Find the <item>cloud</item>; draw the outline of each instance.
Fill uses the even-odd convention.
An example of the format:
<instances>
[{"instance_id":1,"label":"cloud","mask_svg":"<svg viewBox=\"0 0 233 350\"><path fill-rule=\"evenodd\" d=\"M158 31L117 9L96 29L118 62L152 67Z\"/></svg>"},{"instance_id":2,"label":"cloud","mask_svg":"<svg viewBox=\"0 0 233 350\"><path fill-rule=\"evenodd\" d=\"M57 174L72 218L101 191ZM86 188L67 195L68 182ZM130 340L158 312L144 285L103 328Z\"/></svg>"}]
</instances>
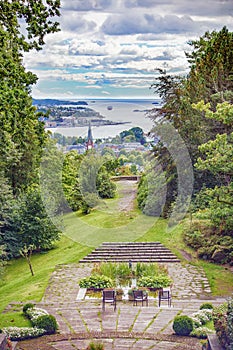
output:
<instances>
[{"instance_id":1,"label":"cloud","mask_svg":"<svg viewBox=\"0 0 233 350\"><path fill-rule=\"evenodd\" d=\"M105 56L107 53L105 46L105 44L99 42L93 41L81 41L77 39L73 39L70 43L69 48L69 54L76 55L96 56Z\"/></svg>"},{"instance_id":2,"label":"cloud","mask_svg":"<svg viewBox=\"0 0 233 350\"><path fill-rule=\"evenodd\" d=\"M166 3L170 4L171 2L171 0L169 1L161 0L157 0L155 3L155 0L126 0L125 2L125 6L131 8L136 8L140 7L147 8L154 8L158 6L165 5Z\"/></svg>"},{"instance_id":3,"label":"cloud","mask_svg":"<svg viewBox=\"0 0 233 350\"><path fill-rule=\"evenodd\" d=\"M195 0L195 2L187 0L125 0L125 6L129 8L151 8L155 12L160 14L162 13L166 14L167 13L183 15L187 14L191 16L201 16L199 17L211 16L215 17L219 16L228 15L233 16L233 4L232 0Z\"/></svg>"},{"instance_id":4,"label":"cloud","mask_svg":"<svg viewBox=\"0 0 233 350\"><path fill-rule=\"evenodd\" d=\"M131 35L135 34L156 33L172 33L174 34L192 32L198 28L198 23L196 23L188 16L184 16L180 17L175 15L170 15L162 16L150 14L136 13L129 13L131 14L114 15L116 16L111 15L106 19L101 28L104 33L110 35Z\"/></svg>"},{"instance_id":5,"label":"cloud","mask_svg":"<svg viewBox=\"0 0 233 350\"><path fill-rule=\"evenodd\" d=\"M62 0L61 15L59 19L61 26L61 32L50 34L46 39L47 43L41 51L26 53L24 62L26 67L36 73L39 77L40 88L52 94L52 89L57 87L64 95L71 91L75 94L79 88L86 93L100 91L113 91L113 89L137 90L144 89L146 94L151 83L156 75L155 68L165 68L171 74L187 74L189 66L184 51L190 51L191 47L187 44L187 40L195 40L204 35L205 31L220 30L225 24L231 31L233 27L232 17L233 7L233 0L198 0L194 2L186 0Z\"/></svg>"},{"instance_id":6,"label":"cloud","mask_svg":"<svg viewBox=\"0 0 233 350\"><path fill-rule=\"evenodd\" d=\"M69 31L73 33L73 35L76 33L82 33L90 31L93 31L96 27L96 23L93 21L89 21L85 19L77 12L73 12L69 11L70 12L65 15L67 16L62 16L61 19L60 24L61 22L61 30Z\"/></svg>"},{"instance_id":7,"label":"cloud","mask_svg":"<svg viewBox=\"0 0 233 350\"><path fill-rule=\"evenodd\" d=\"M110 7L112 7L113 3L113 0L71 0L73 1L67 0L62 0L61 5L62 3L62 8L63 10L82 11L102 11Z\"/></svg>"}]
</instances>

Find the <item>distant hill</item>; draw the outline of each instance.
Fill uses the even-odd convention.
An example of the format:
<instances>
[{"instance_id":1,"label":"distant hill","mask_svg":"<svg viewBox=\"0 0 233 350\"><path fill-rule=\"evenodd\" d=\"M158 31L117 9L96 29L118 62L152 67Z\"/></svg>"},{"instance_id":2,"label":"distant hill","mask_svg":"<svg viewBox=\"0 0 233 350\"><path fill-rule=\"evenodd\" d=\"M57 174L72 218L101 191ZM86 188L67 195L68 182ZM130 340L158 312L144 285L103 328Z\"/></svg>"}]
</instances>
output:
<instances>
[{"instance_id":1,"label":"distant hill","mask_svg":"<svg viewBox=\"0 0 233 350\"><path fill-rule=\"evenodd\" d=\"M43 106L47 105L50 106L68 105L88 105L88 103L84 101L69 101L65 100L49 99L33 99L33 105L39 106Z\"/></svg>"}]
</instances>

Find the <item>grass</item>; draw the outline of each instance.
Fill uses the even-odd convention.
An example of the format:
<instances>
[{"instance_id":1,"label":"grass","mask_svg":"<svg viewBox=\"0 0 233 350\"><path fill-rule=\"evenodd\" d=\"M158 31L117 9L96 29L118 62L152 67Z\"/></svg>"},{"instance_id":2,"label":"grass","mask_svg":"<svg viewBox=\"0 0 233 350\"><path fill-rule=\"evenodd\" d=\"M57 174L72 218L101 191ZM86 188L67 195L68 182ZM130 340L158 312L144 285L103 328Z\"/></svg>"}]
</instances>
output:
<instances>
[{"instance_id":1,"label":"grass","mask_svg":"<svg viewBox=\"0 0 233 350\"><path fill-rule=\"evenodd\" d=\"M129 213L118 213L114 215L110 213L96 210L85 216L74 213L69 214L64 217L63 223L65 228L64 233L74 241L87 246L97 246L101 243L107 241L115 242L134 241L138 239L147 232L150 227L155 223L155 218L146 216L136 211Z\"/></svg>"},{"instance_id":2,"label":"grass","mask_svg":"<svg viewBox=\"0 0 233 350\"><path fill-rule=\"evenodd\" d=\"M4 276L0 283L0 312L2 312L7 305L12 302L25 302L29 300L40 301L47 286L50 276L57 264L64 264L77 262L92 249L83 246L71 240L66 236L62 236L62 238L54 249L45 254L37 254L32 257L32 263L35 274L36 275L32 277L27 264L26 260L22 258L15 260L9 262Z\"/></svg>"},{"instance_id":3,"label":"grass","mask_svg":"<svg viewBox=\"0 0 233 350\"><path fill-rule=\"evenodd\" d=\"M233 276L232 272L225 268L224 266L218 265L203 261L204 260L198 260L197 265L201 266L204 270L208 279L211 289L213 297L214 296L231 296L233 292Z\"/></svg>"},{"instance_id":4,"label":"grass","mask_svg":"<svg viewBox=\"0 0 233 350\"><path fill-rule=\"evenodd\" d=\"M3 314L1 314L0 323L0 329L3 327L31 327L31 322L22 314L24 313L17 311L19 312L10 312Z\"/></svg>"}]
</instances>

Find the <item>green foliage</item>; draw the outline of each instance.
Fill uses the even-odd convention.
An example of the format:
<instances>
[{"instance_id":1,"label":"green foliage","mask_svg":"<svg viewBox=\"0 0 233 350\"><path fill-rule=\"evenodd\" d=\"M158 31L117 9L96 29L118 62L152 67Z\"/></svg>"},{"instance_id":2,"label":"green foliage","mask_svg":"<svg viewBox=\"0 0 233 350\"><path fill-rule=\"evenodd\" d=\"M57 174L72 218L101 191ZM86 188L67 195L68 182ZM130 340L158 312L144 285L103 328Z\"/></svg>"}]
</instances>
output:
<instances>
[{"instance_id":1,"label":"green foliage","mask_svg":"<svg viewBox=\"0 0 233 350\"><path fill-rule=\"evenodd\" d=\"M78 176L78 172L83 158L84 157L80 155L75 151L69 151L71 152L66 153L63 164L62 181L62 185L64 192L66 198L71 208L75 211L79 210L82 206L84 201L82 195L80 187L80 182Z\"/></svg>"},{"instance_id":2,"label":"green foliage","mask_svg":"<svg viewBox=\"0 0 233 350\"><path fill-rule=\"evenodd\" d=\"M233 238L230 231L222 231L222 226L217 227L209 221L194 221L191 227L186 227L183 235L184 241L187 245L191 247L197 251L198 257L205 260L209 260L218 263L231 263L232 261Z\"/></svg>"},{"instance_id":3,"label":"green foliage","mask_svg":"<svg viewBox=\"0 0 233 350\"><path fill-rule=\"evenodd\" d=\"M98 173L96 181L96 184L99 196L102 198L114 198L116 190L116 186L115 183L110 180L110 177L105 167L102 167Z\"/></svg>"},{"instance_id":4,"label":"green foliage","mask_svg":"<svg viewBox=\"0 0 233 350\"><path fill-rule=\"evenodd\" d=\"M227 303L224 303L218 306L213 309L213 322L217 337L218 335L219 340L223 347L227 347L226 346L228 342L227 325Z\"/></svg>"},{"instance_id":5,"label":"green foliage","mask_svg":"<svg viewBox=\"0 0 233 350\"><path fill-rule=\"evenodd\" d=\"M58 328L58 325L54 316L48 314L46 310L34 307L34 304L30 303L24 304L23 311L24 315L29 319L33 327L7 327L3 328L4 333L5 333L9 336L11 340L23 340L37 337L42 335L55 333Z\"/></svg>"},{"instance_id":6,"label":"green foliage","mask_svg":"<svg viewBox=\"0 0 233 350\"><path fill-rule=\"evenodd\" d=\"M225 26L218 32L207 32L197 40L189 43L193 48L192 52L186 54L190 65L190 71L186 78L179 76L167 75L165 71L159 70L160 75L152 86L162 99L164 103L162 108L151 113L157 125L168 122L176 129L186 144L193 166L197 161L198 167L194 169L194 193L198 192L204 184L212 188L220 183L226 187L224 196L220 193L219 198L226 207L226 202L232 203L232 189L228 186L230 178L224 173L218 171L220 164L231 174L232 160L232 90L233 86L232 79L233 52L232 48L233 34ZM160 163L165 175L168 188L164 214L168 214L171 203L175 200L177 191L176 172L176 166L165 145L160 142L154 149L154 155ZM233 215L229 212L224 214L222 222ZM217 136L217 134L226 134L227 136ZM201 152L204 152L200 163Z\"/></svg>"},{"instance_id":7,"label":"green foliage","mask_svg":"<svg viewBox=\"0 0 233 350\"><path fill-rule=\"evenodd\" d=\"M34 308L34 304L30 303L28 303L24 305L23 308L23 312L26 316L27 314L28 309Z\"/></svg>"},{"instance_id":8,"label":"green foliage","mask_svg":"<svg viewBox=\"0 0 233 350\"><path fill-rule=\"evenodd\" d=\"M116 278L117 274L117 264L113 262L100 262L102 263L95 264L94 268L92 272L95 274L102 275L104 275L112 279L112 280Z\"/></svg>"},{"instance_id":9,"label":"green foliage","mask_svg":"<svg viewBox=\"0 0 233 350\"><path fill-rule=\"evenodd\" d=\"M156 165L153 159L150 160L145 167L145 174L141 177L140 182L138 186L138 190L137 197L138 207L142 210L144 214L151 216L155 216L159 217L162 214L164 205L166 200L166 180L164 175L160 167Z\"/></svg>"},{"instance_id":10,"label":"green foliage","mask_svg":"<svg viewBox=\"0 0 233 350\"><path fill-rule=\"evenodd\" d=\"M210 334L214 334L215 332L207 327L201 326L203 327L200 327L196 328L191 331L190 336L196 337L200 339L206 339L209 333Z\"/></svg>"},{"instance_id":11,"label":"green foliage","mask_svg":"<svg viewBox=\"0 0 233 350\"><path fill-rule=\"evenodd\" d=\"M166 267L162 266L160 266L156 263L142 263L138 262L136 265L135 274L137 277L143 277L148 276L152 277L162 272L167 273L167 271Z\"/></svg>"},{"instance_id":12,"label":"green foliage","mask_svg":"<svg viewBox=\"0 0 233 350\"><path fill-rule=\"evenodd\" d=\"M2 246L0 246L0 277L3 275L4 271L4 267L6 264L5 259L4 261L6 254L4 250L4 247Z\"/></svg>"},{"instance_id":13,"label":"green foliage","mask_svg":"<svg viewBox=\"0 0 233 350\"><path fill-rule=\"evenodd\" d=\"M43 315L41 316L40 316L33 322L34 326L40 329L44 329L46 332L46 334L52 334L56 333L57 329L58 329L58 325L54 316L52 315Z\"/></svg>"},{"instance_id":14,"label":"green foliage","mask_svg":"<svg viewBox=\"0 0 233 350\"><path fill-rule=\"evenodd\" d=\"M113 286L113 282L112 279L106 276L102 275L92 275L92 276L84 278L79 281L79 284L80 288L89 288L100 289L109 288Z\"/></svg>"},{"instance_id":15,"label":"green foliage","mask_svg":"<svg viewBox=\"0 0 233 350\"><path fill-rule=\"evenodd\" d=\"M227 348L228 350L232 350L233 348L233 298L231 298L228 302L227 319L227 327L228 341Z\"/></svg>"},{"instance_id":16,"label":"green foliage","mask_svg":"<svg viewBox=\"0 0 233 350\"><path fill-rule=\"evenodd\" d=\"M191 318L185 315L175 316L173 323L173 329L177 335L186 336L190 335L190 334L193 330L193 322Z\"/></svg>"},{"instance_id":17,"label":"green foliage","mask_svg":"<svg viewBox=\"0 0 233 350\"><path fill-rule=\"evenodd\" d=\"M1 166L0 183L0 245L4 244L8 259L19 255L19 250L26 245L30 245L37 241L35 245L39 248L51 246L51 242L58 237L56 230L49 221L42 206L38 191L31 191L39 181L38 171L45 142L48 137L44 128L44 124L38 120L39 115L32 104L31 91L31 86L36 83L37 78L32 72L27 72L23 64L23 52L34 48L40 49L44 43L44 37L48 34L58 30L58 23L53 20L59 14L60 0L54 0L39 1L25 0L16 1L0 1L0 127L1 131L0 140L0 162Z\"/></svg>"},{"instance_id":18,"label":"green foliage","mask_svg":"<svg viewBox=\"0 0 233 350\"><path fill-rule=\"evenodd\" d=\"M164 274L159 274L156 276L147 276L139 278L137 282L137 285L140 287L156 288L157 289L170 286L172 283L173 282L171 278L168 276Z\"/></svg>"},{"instance_id":19,"label":"green foliage","mask_svg":"<svg viewBox=\"0 0 233 350\"><path fill-rule=\"evenodd\" d=\"M140 127L134 127L128 130L123 131L120 133L120 137L122 142L139 142L142 144L144 144L146 142L143 131Z\"/></svg>"},{"instance_id":20,"label":"green foliage","mask_svg":"<svg viewBox=\"0 0 233 350\"><path fill-rule=\"evenodd\" d=\"M208 302L201 304L200 309L201 310L205 309L209 309L212 310L213 308L213 304Z\"/></svg>"},{"instance_id":21,"label":"green foliage","mask_svg":"<svg viewBox=\"0 0 233 350\"><path fill-rule=\"evenodd\" d=\"M6 32L10 33L15 44L26 51L33 48L40 49L44 43L44 38L46 34L58 31L58 23L51 18L59 16L60 0L45 0L47 1L37 0L36 3L31 0L19 0L17 1L2 1L0 4L0 25ZM22 17L26 24L26 34L21 27Z\"/></svg>"},{"instance_id":22,"label":"green foliage","mask_svg":"<svg viewBox=\"0 0 233 350\"><path fill-rule=\"evenodd\" d=\"M91 342L86 349L87 350L104 350L104 344L95 342Z\"/></svg>"},{"instance_id":23,"label":"green foliage","mask_svg":"<svg viewBox=\"0 0 233 350\"><path fill-rule=\"evenodd\" d=\"M45 334L45 330L43 329L38 328L34 327L5 327L1 330L13 341L17 341L35 338L41 336Z\"/></svg>"}]
</instances>

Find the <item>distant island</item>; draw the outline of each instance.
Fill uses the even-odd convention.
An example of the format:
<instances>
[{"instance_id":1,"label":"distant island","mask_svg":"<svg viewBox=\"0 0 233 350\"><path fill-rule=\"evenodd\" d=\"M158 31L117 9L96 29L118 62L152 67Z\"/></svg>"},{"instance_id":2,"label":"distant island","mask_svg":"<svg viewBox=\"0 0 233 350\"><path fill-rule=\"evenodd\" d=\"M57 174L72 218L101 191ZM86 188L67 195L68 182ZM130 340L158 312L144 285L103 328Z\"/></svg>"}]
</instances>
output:
<instances>
[{"instance_id":1,"label":"distant island","mask_svg":"<svg viewBox=\"0 0 233 350\"><path fill-rule=\"evenodd\" d=\"M51 99L34 99L33 97L33 105L40 106L53 106L70 105L87 105L89 104L85 101L69 101L65 100Z\"/></svg>"},{"instance_id":2,"label":"distant island","mask_svg":"<svg viewBox=\"0 0 233 350\"><path fill-rule=\"evenodd\" d=\"M40 112L45 115L39 118L40 121L44 122L46 128L69 127L82 127L87 126L90 124L94 126L115 125L124 124L128 124L128 122L117 122L105 119L105 117L98 112L88 106L88 103L84 101L68 101L53 99L33 99L33 105L37 107L38 112Z\"/></svg>"}]
</instances>

